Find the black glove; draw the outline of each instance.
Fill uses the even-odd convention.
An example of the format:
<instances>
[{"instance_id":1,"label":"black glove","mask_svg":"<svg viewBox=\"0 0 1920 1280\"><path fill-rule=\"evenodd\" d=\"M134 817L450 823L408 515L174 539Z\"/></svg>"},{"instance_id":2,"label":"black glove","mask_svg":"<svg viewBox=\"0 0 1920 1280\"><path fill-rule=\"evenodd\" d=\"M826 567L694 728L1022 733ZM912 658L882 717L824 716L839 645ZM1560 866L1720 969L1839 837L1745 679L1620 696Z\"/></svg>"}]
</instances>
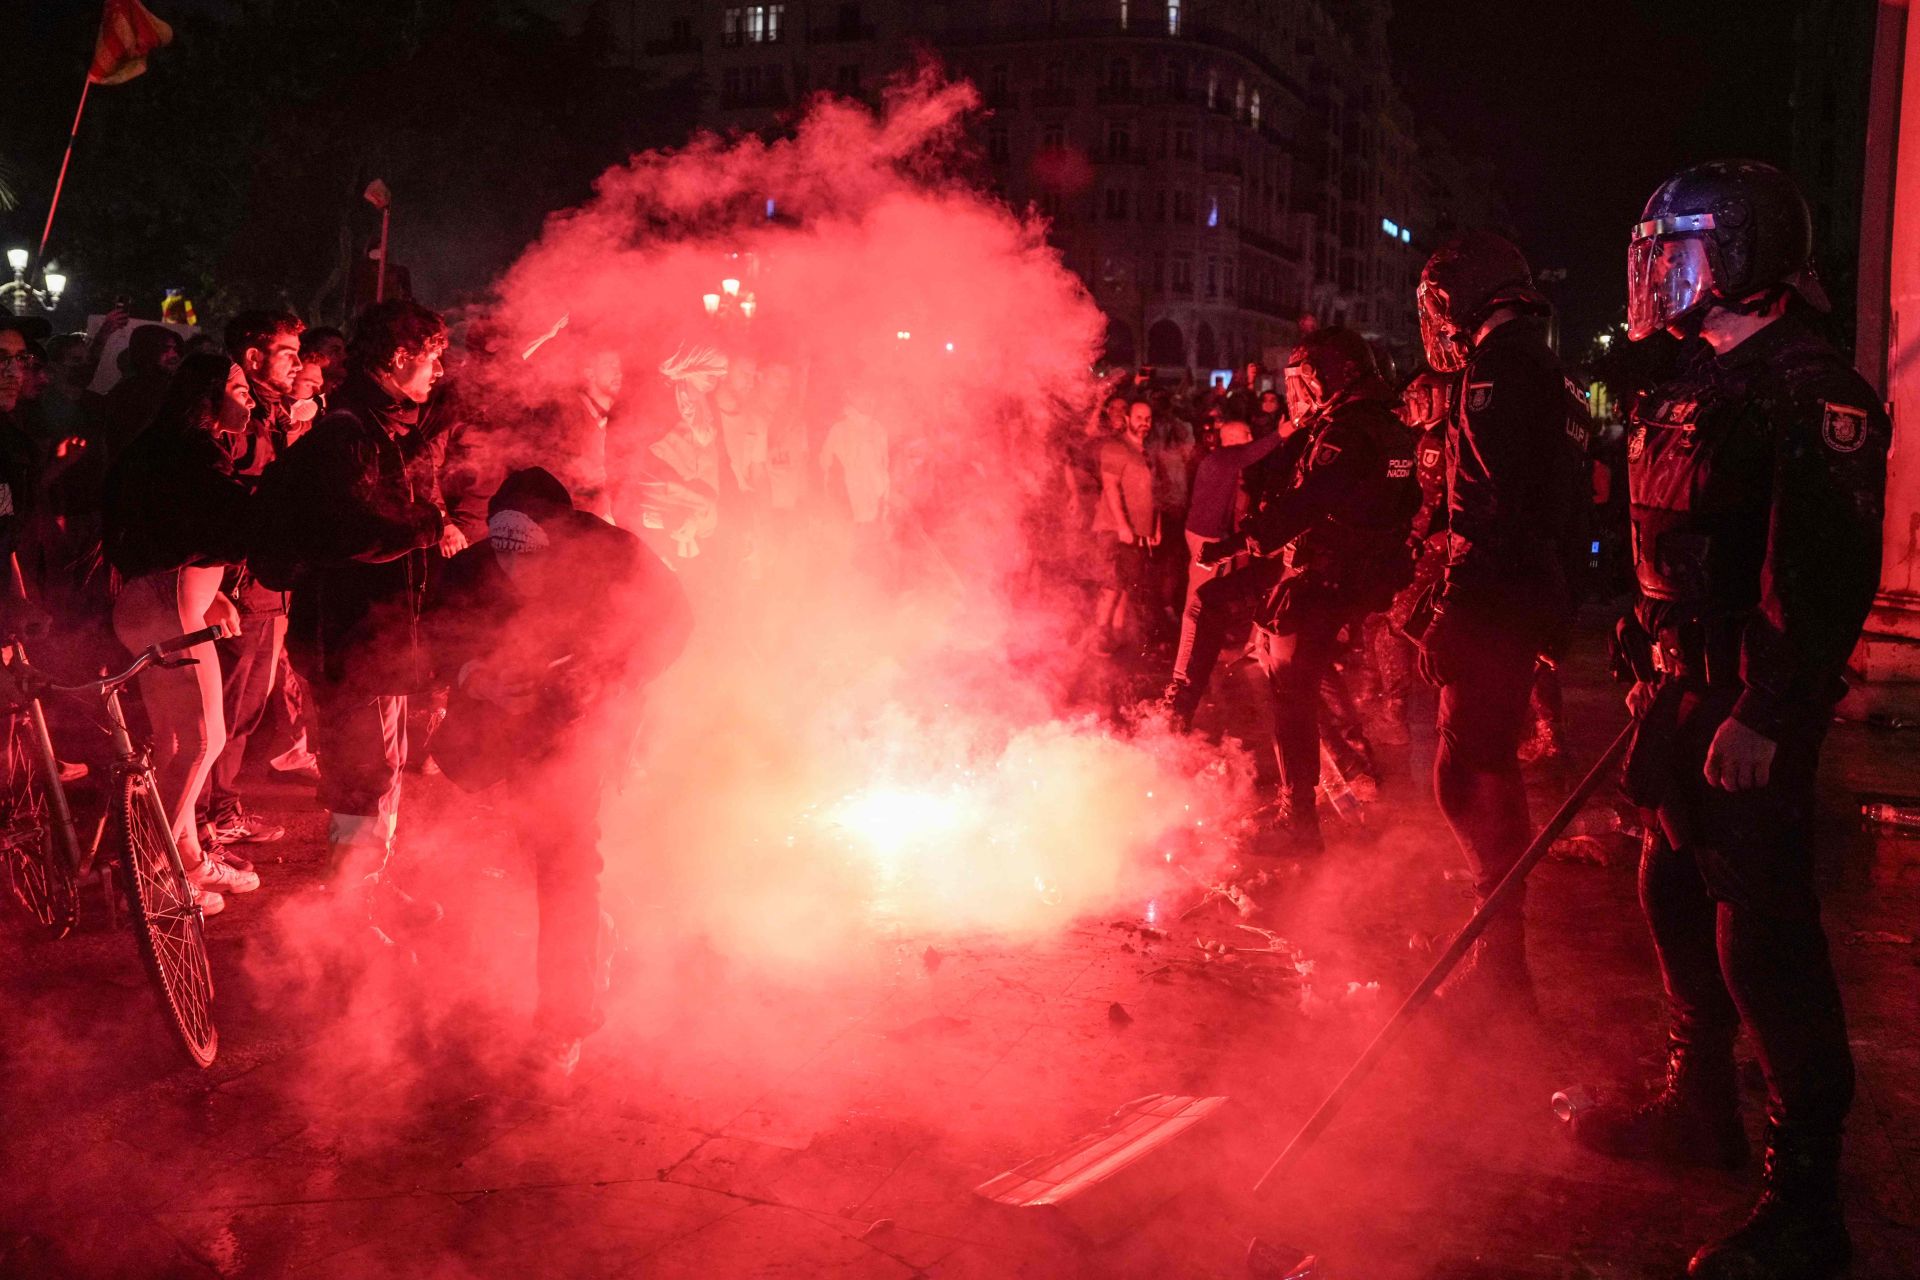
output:
<instances>
[{"instance_id":1,"label":"black glove","mask_svg":"<svg viewBox=\"0 0 1920 1280\"><path fill-rule=\"evenodd\" d=\"M1418 669L1423 679L1437 689L1458 679L1469 639L1456 614L1444 609L1437 609L1420 638L1417 657Z\"/></svg>"}]
</instances>

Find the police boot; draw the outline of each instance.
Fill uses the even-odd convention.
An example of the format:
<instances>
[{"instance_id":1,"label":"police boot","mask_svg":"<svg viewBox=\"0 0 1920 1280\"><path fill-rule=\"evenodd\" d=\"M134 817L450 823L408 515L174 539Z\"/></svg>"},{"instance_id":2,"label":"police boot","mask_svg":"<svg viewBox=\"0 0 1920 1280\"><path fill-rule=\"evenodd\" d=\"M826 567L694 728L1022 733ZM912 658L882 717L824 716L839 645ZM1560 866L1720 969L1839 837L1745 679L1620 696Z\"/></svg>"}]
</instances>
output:
<instances>
[{"instance_id":1,"label":"police boot","mask_svg":"<svg viewBox=\"0 0 1920 1280\"><path fill-rule=\"evenodd\" d=\"M1705 1047L1674 1042L1669 1046L1665 1084L1661 1091L1637 1106L1615 1101L1578 1113L1571 1122L1571 1134L1579 1144L1603 1154L1678 1167L1703 1165L1731 1170L1741 1167L1749 1157L1748 1141L1740 1119L1737 1082L1730 1044Z\"/></svg>"},{"instance_id":2,"label":"police boot","mask_svg":"<svg viewBox=\"0 0 1920 1280\"><path fill-rule=\"evenodd\" d=\"M1482 1027L1491 1022L1537 1019L1538 1007L1525 948L1524 915L1520 902L1510 904L1493 920L1434 995L1444 1015L1461 1027Z\"/></svg>"},{"instance_id":3,"label":"police boot","mask_svg":"<svg viewBox=\"0 0 1920 1280\"><path fill-rule=\"evenodd\" d=\"M1317 856L1325 851L1314 796L1310 793L1303 799L1283 800L1276 809L1274 821L1264 836L1253 844L1253 851L1270 857L1289 858Z\"/></svg>"},{"instance_id":4,"label":"police boot","mask_svg":"<svg viewBox=\"0 0 1920 1280\"><path fill-rule=\"evenodd\" d=\"M1826 1280L1844 1273L1853 1254L1838 1195L1839 1136L1835 1134L1812 1139L1791 1137L1776 1126L1769 1129L1763 1192L1746 1224L1719 1241L1702 1248L1692 1259L1687 1273L1696 1280Z\"/></svg>"}]
</instances>

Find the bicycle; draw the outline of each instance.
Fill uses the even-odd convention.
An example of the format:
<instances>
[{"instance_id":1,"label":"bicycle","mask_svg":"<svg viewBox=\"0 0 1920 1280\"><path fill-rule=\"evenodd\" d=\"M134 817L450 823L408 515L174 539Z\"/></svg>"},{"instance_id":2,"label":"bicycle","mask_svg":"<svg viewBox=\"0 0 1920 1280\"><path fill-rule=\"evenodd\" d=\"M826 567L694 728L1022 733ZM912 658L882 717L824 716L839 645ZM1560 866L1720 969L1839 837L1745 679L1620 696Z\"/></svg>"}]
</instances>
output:
<instances>
[{"instance_id":1,"label":"bicycle","mask_svg":"<svg viewBox=\"0 0 1920 1280\"><path fill-rule=\"evenodd\" d=\"M99 860L101 841L82 852L60 781L39 695L52 692L99 704L113 752L105 828L110 826L116 839L108 860L114 865L141 956L175 1040L197 1067L210 1067L218 1051L218 1033L213 1021L214 985L204 937L203 917L162 804L150 758L128 733L119 692L150 665L181 666L198 660L171 656L226 635L226 629L216 625L150 646L121 673L77 684L58 684L30 666L17 640L6 668L18 688L17 706L10 715L4 796L7 862L16 897L55 937L64 936L77 918L78 888L90 878ZM14 749L23 732L28 738L24 752ZM15 761L24 759L27 771L16 775ZM35 796L43 796L47 803L36 810ZM27 781L16 790L16 776Z\"/></svg>"}]
</instances>

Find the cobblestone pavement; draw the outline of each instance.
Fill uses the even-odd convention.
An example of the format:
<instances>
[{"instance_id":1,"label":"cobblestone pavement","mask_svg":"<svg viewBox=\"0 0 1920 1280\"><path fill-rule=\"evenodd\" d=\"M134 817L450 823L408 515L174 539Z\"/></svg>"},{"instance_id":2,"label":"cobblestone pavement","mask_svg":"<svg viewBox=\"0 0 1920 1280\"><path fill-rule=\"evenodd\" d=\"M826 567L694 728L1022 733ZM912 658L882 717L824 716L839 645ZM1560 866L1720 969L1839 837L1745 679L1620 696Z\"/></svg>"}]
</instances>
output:
<instances>
[{"instance_id":1,"label":"cobblestone pavement","mask_svg":"<svg viewBox=\"0 0 1920 1280\"><path fill-rule=\"evenodd\" d=\"M1425 967L1427 941L1466 917L1466 887L1423 780L1431 738L1416 731L1413 747L1388 755L1387 783L1365 834L1343 829L1321 860L1274 865L1260 919L1313 964L1263 981L1195 961L1197 943L1238 935L1213 907L1180 921L1176 904L1066 923L1038 940L872 935L832 972L743 970L719 951L675 936L669 903L632 901L610 1020L573 1080L558 1087L503 1069L497 1048L527 1000L532 920L525 870L494 848L487 808L430 778L410 780L411 822L448 824L461 838L414 882L458 907L409 957L305 946L322 917L320 815L300 787L263 781L257 805L292 827L286 842L261 848L265 887L210 924L223 1040L218 1063L197 1074L170 1056L128 936L99 926L51 944L10 923L0 941L6 1031L0 1082L0 1275L172 1277L1234 1277L1253 1233L1315 1252L1343 1280L1678 1276L1694 1246L1740 1219L1756 1175L1657 1174L1583 1154L1560 1138L1546 1102L1556 1086L1644 1081L1658 1070L1660 998L1635 898L1632 842L1608 837L1541 869L1529 908L1545 1016L1540 1030L1471 1037L1425 1019L1277 1195L1256 1204L1244 1189ZM1826 767L1829 914L1861 1072L1845 1174L1860 1277L1912 1277L1920 1254L1920 840L1869 834L1848 818L1858 791L1920 791L1920 734L1838 726ZM1117 1104L1154 1091L1230 1097L1211 1129L1179 1144L1129 1196L1098 1205L1120 1229L987 1204L973 1186L1098 1124ZM1596 641L1576 661L1568 697L1575 759L1592 755L1620 721L1616 691L1599 681ZM1536 817L1571 783L1570 770L1539 775ZM1758 1082L1749 1071L1749 1122L1758 1130Z\"/></svg>"}]
</instances>

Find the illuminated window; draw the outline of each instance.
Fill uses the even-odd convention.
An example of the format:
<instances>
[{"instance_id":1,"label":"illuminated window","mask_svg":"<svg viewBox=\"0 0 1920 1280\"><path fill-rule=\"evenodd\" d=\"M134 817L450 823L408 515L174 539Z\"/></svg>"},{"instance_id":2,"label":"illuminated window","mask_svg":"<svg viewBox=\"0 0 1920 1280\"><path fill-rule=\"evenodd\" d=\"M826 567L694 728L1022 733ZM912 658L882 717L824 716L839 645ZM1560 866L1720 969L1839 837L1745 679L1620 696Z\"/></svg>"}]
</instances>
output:
<instances>
[{"instance_id":1,"label":"illuminated window","mask_svg":"<svg viewBox=\"0 0 1920 1280\"><path fill-rule=\"evenodd\" d=\"M1217 228L1220 224L1219 199L1210 191L1207 198L1207 210L1206 225L1210 228Z\"/></svg>"},{"instance_id":2,"label":"illuminated window","mask_svg":"<svg viewBox=\"0 0 1920 1280\"><path fill-rule=\"evenodd\" d=\"M1239 81L1236 85L1234 104L1234 113L1236 118L1244 115L1247 108L1247 87L1244 81Z\"/></svg>"},{"instance_id":3,"label":"illuminated window","mask_svg":"<svg viewBox=\"0 0 1920 1280\"><path fill-rule=\"evenodd\" d=\"M1220 81L1218 69L1210 69L1207 76L1206 97L1206 106L1210 109L1217 109L1219 99Z\"/></svg>"},{"instance_id":4,"label":"illuminated window","mask_svg":"<svg viewBox=\"0 0 1920 1280\"><path fill-rule=\"evenodd\" d=\"M1107 157L1112 160L1125 160L1131 151L1131 137L1130 126L1123 122L1113 122L1108 125L1106 136Z\"/></svg>"},{"instance_id":5,"label":"illuminated window","mask_svg":"<svg viewBox=\"0 0 1920 1280\"><path fill-rule=\"evenodd\" d=\"M1167 29L1169 34L1176 36L1181 35L1182 5L1181 0L1167 0Z\"/></svg>"},{"instance_id":6,"label":"illuminated window","mask_svg":"<svg viewBox=\"0 0 1920 1280\"><path fill-rule=\"evenodd\" d=\"M1391 219L1382 217L1381 225L1383 232L1390 237L1398 237L1400 233L1400 229L1397 223Z\"/></svg>"},{"instance_id":7,"label":"illuminated window","mask_svg":"<svg viewBox=\"0 0 1920 1280\"><path fill-rule=\"evenodd\" d=\"M1261 116L1261 99L1259 91L1256 89L1251 93L1249 113L1250 123L1255 129L1259 128Z\"/></svg>"},{"instance_id":8,"label":"illuminated window","mask_svg":"<svg viewBox=\"0 0 1920 1280\"><path fill-rule=\"evenodd\" d=\"M1402 227L1400 231L1400 238L1403 243L1410 243L1411 239L1411 232L1409 228Z\"/></svg>"},{"instance_id":9,"label":"illuminated window","mask_svg":"<svg viewBox=\"0 0 1920 1280\"><path fill-rule=\"evenodd\" d=\"M1124 221L1127 216L1127 193L1124 189L1111 188L1105 191L1105 216L1110 221Z\"/></svg>"},{"instance_id":10,"label":"illuminated window","mask_svg":"<svg viewBox=\"0 0 1920 1280\"><path fill-rule=\"evenodd\" d=\"M745 38L748 43L778 43L783 37L786 4L782 3L748 5L745 10Z\"/></svg>"},{"instance_id":11,"label":"illuminated window","mask_svg":"<svg viewBox=\"0 0 1920 1280\"><path fill-rule=\"evenodd\" d=\"M734 46L743 43L743 9L736 7L724 9L722 41L724 45Z\"/></svg>"},{"instance_id":12,"label":"illuminated window","mask_svg":"<svg viewBox=\"0 0 1920 1280\"><path fill-rule=\"evenodd\" d=\"M1129 0L1119 0L1119 22L1122 29L1128 28L1130 20L1130 5Z\"/></svg>"}]
</instances>

